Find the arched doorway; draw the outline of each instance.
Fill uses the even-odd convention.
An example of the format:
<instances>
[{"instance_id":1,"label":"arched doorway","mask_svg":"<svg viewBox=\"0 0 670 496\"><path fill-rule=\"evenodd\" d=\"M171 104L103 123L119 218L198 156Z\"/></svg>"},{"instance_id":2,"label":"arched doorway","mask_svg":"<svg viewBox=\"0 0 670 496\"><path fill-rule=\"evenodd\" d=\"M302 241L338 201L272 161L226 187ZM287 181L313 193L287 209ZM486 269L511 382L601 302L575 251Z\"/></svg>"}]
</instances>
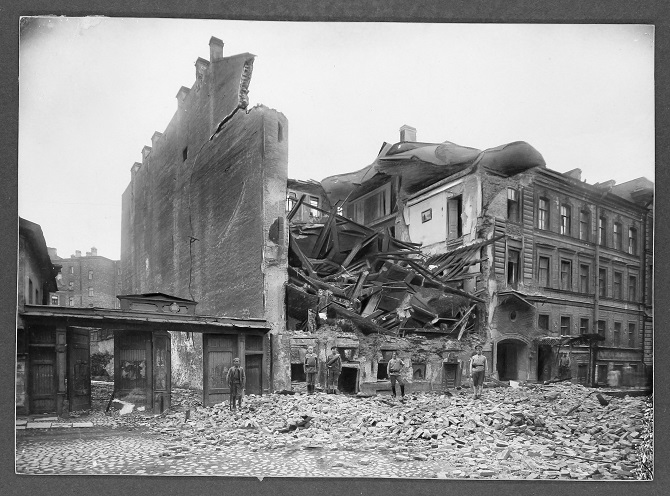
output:
<instances>
[{"instance_id":1,"label":"arched doorway","mask_svg":"<svg viewBox=\"0 0 670 496\"><path fill-rule=\"evenodd\" d=\"M527 344L519 340L511 339L507 339L497 343L496 350L496 368L499 380L518 380L524 378L524 372L527 372L528 350Z\"/></svg>"}]
</instances>

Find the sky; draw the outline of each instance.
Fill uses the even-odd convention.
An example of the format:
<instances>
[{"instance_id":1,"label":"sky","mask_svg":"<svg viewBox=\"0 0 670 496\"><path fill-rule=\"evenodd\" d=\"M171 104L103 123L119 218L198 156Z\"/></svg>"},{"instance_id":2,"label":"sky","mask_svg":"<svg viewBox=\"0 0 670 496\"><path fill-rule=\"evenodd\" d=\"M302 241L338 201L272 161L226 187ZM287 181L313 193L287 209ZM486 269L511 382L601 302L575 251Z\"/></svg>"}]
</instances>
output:
<instances>
[{"instance_id":1,"label":"sky","mask_svg":"<svg viewBox=\"0 0 670 496\"><path fill-rule=\"evenodd\" d=\"M320 180L327 176L358 170L373 162L383 142L399 142L399 128L404 124L417 128L417 141L438 143L446 141L483 150L514 141L527 141L543 155L549 168L563 173L578 167L588 184L614 179L618 184L643 176L654 181L654 28L648 25L333 23L117 18L92 17L80 18L44 17L25 22L21 30L19 63L19 215L41 225L47 242L62 258L97 247L99 255L120 259L121 195L129 183L132 163L141 161L141 151L155 131L163 132L176 111L178 88L194 85L196 58L209 59L210 36L223 40L225 56L248 52L257 56L249 90L250 105L262 104L280 111L288 118L289 178Z\"/></svg>"}]
</instances>

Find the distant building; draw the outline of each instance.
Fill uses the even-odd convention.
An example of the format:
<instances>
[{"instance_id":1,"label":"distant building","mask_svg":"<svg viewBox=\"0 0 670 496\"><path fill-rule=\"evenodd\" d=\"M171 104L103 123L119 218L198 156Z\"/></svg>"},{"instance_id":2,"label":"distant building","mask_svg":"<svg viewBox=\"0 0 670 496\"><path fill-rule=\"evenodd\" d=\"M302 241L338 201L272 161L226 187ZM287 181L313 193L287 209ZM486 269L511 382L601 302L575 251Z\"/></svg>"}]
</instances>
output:
<instances>
[{"instance_id":1,"label":"distant building","mask_svg":"<svg viewBox=\"0 0 670 496\"><path fill-rule=\"evenodd\" d=\"M58 262L62 267L61 272L57 278L58 290L50 295L49 305L80 307L119 308L119 302L116 295L121 294L121 270L120 261L111 259L97 254L97 250L94 246L83 257L78 249L70 258L62 258L58 256L56 248L48 248L51 259Z\"/></svg>"}]
</instances>

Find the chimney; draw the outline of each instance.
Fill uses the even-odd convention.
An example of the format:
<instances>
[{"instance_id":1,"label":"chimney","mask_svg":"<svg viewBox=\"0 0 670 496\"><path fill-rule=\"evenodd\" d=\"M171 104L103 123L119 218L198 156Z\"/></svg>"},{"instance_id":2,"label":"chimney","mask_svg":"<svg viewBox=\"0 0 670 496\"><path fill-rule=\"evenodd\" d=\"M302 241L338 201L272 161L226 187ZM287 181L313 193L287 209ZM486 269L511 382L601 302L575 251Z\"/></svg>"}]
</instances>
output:
<instances>
[{"instance_id":1,"label":"chimney","mask_svg":"<svg viewBox=\"0 0 670 496\"><path fill-rule=\"evenodd\" d=\"M142 150L142 163L143 165L146 164L147 159L151 152L152 148L148 146L144 146Z\"/></svg>"},{"instance_id":2,"label":"chimney","mask_svg":"<svg viewBox=\"0 0 670 496\"><path fill-rule=\"evenodd\" d=\"M200 57L195 61L196 73L196 81L195 86L198 91L203 83L205 74L210 64L208 61Z\"/></svg>"},{"instance_id":3,"label":"chimney","mask_svg":"<svg viewBox=\"0 0 670 496\"><path fill-rule=\"evenodd\" d=\"M210 52L210 62L214 62L214 61L223 59L223 51L224 45L223 41L215 37L211 37L209 42Z\"/></svg>"},{"instance_id":4,"label":"chimney","mask_svg":"<svg viewBox=\"0 0 670 496\"><path fill-rule=\"evenodd\" d=\"M414 142L416 141L416 128L407 125L403 125L400 129L400 141L403 142L409 141Z\"/></svg>"},{"instance_id":5,"label":"chimney","mask_svg":"<svg viewBox=\"0 0 670 496\"><path fill-rule=\"evenodd\" d=\"M75 253L75 257L81 257L81 252L80 250L76 250Z\"/></svg>"},{"instance_id":6,"label":"chimney","mask_svg":"<svg viewBox=\"0 0 670 496\"><path fill-rule=\"evenodd\" d=\"M96 247L92 247L91 250L91 255L93 256L97 256L97 249Z\"/></svg>"},{"instance_id":7,"label":"chimney","mask_svg":"<svg viewBox=\"0 0 670 496\"><path fill-rule=\"evenodd\" d=\"M91 256L91 252L86 252L86 256L89 257Z\"/></svg>"},{"instance_id":8,"label":"chimney","mask_svg":"<svg viewBox=\"0 0 670 496\"><path fill-rule=\"evenodd\" d=\"M582 170L578 168L574 169L564 173L564 176L568 177L581 181L581 176Z\"/></svg>"},{"instance_id":9,"label":"chimney","mask_svg":"<svg viewBox=\"0 0 670 496\"><path fill-rule=\"evenodd\" d=\"M49 247L47 247L48 252L49 256L52 260L58 258L57 252L57 248Z\"/></svg>"},{"instance_id":10,"label":"chimney","mask_svg":"<svg viewBox=\"0 0 670 496\"><path fill-rule=\"evenodd\" d=\"M161 132L156 131L152 136L151 140L152 142L152 148L156 148L158 140L163 136Z\"/></svg>"}]
</instances>

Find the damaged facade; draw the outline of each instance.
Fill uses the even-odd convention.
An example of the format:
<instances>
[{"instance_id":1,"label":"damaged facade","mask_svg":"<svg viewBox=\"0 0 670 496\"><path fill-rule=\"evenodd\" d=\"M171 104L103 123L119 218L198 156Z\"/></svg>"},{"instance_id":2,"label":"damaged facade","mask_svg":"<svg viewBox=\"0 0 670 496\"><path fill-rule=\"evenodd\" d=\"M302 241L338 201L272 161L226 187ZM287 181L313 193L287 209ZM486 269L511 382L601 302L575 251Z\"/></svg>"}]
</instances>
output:
<instances>
[{"instance_id":1,"label":"damaged facade","mask_svg":"<svg viewBox=\"0 0 670 496\"><path fill-rule=\"evenodd\" d=\"M454 287L483 299L476 315L481 321L477 330L490 364L500 380L544 381L557 377L559 353L570 351L572 379L582 383L605 384L613 370L618 370L628 382L650 373L652 352L651 285L653 183L642 178L617 186L612 182L590 185L581 180L579 168L564 174L546 168L543 157L527 143L517 142L482 151L449 143L434 144L417 142L415 129L403 125L400 143L383 145L376 162L359 171L327 178L321 181L333 205L346 200L340 207L347 218L394 235L399 240L420 244L423 265ZM461 363L470 355L470 348L460 340L454 350ZM402 356L414 357L417 344L396 345ZM431 344L444 354L451 343L430 339ZM432 387L445 381L433 376ZM438 364L435 355L425 365Z\"/></svg>"},{"instance_id":2,"label":"damaged facade","mask_svg":"<svg viewBox=\"0 0 670 496\"><path fill-rule=\"evenodd\" d=\"M289 378L277 364L281 360L272 341L284 328L283 286L286 279L286 227L284 221L286 197L288 134L287 119L280 113L260 105L248 110L248 90L255 55L247 53L224 57L222 40L210 39L210 60L198 58L195 64L195 82L191 88L182 87L177 94L177 111L165 131L154 133L151 146L142 149L142 162L131 167L131 181L122 198L122 289L127 294L161 293L196 302L198 314L258 321L260 334L249 328L231 328L218 333L172 333L172 376L178 383L204 389L218 388L233 357L239 357L250 375L260 375L262 384L258 393L272 389L271 377L279 386Z\"/></svg>"}]
</instances>

